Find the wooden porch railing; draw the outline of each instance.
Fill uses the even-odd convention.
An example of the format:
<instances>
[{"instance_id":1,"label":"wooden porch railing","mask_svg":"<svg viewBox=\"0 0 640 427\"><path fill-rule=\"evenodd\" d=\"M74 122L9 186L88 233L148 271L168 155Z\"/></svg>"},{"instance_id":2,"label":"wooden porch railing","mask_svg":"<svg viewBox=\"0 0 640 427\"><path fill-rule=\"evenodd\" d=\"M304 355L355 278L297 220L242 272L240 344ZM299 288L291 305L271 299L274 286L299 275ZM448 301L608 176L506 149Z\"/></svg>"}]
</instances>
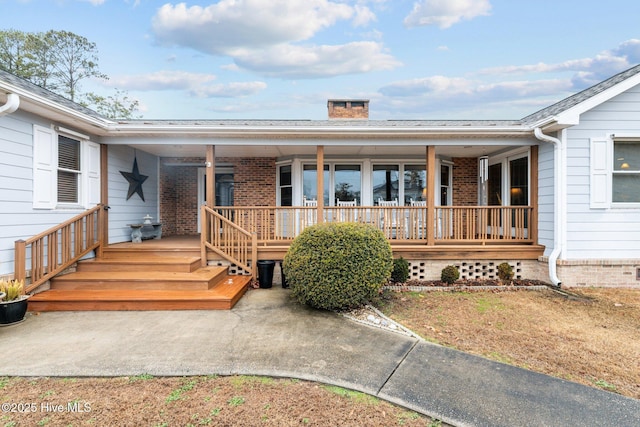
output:
<instances>
[{"instance_id":1,"label":"wooden porch railing","mask_svg":"<svg viewBox=\"0 0 640 427\"><path fill-rule=\"evenodd\" d=\"M30 267L30 283L25 285L25 293L28 293L73 264L92 250L99 250L103 245L104 236L103 211L102 204L97 206L78 215L29 239L15 241L14 277L18 280L25 280L27 275L27 267Z\"/></svg>"},{"instance_id":2,"label":"wooden porch railing","mask_svg":"<svg viewBox=\"0 0 640 427\"><path fill-rule=\"evenodd\" d=\"M203 205L201 208L201 240L202 262L205 267L207 260L207 250L210 250L244 270L250 273L254 281L257 277L257 234L253 231L247 231L239 224L233 222L219 213L215 210Z\"/></svg>"},{"instance_id":3,"label":"wooden porch railing","mask_svg":"<svg viewBox=\"0 0 640 427\"><path fill-rule=\"evenodd\" d=\"M368 223L380 228L388 239L397 243L424 244L427 239L427 232L432 231L435 244L492 243L533 243L530 227L535 226L531 221L533 208L529 206L503 206L435 207L434 222L430 231L428 230L427 217L429 207L408 206L392 207L367 206L347 207L328 207L324 206L322 218L326 222L355 222ZM257 234L258 244L264 245L293 239L307 226L318 223L318 212L316 207L216 207L216 211L223 217L237 225L243 229Z\"/></svg>"}]
</instances>

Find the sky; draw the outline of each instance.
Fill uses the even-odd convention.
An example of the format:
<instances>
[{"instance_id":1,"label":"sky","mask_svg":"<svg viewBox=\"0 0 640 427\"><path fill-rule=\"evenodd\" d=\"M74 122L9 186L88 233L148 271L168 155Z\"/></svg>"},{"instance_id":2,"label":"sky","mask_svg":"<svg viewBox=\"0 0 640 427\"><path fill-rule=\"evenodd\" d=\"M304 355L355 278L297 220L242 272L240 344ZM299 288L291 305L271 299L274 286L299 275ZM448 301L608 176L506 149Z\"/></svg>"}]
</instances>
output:
<instances>
[{"instance_id":1,"label":"sky","mask_svg":"<svg viewBox=\"0 0 640 427\"><path fill-rule=\"evenodd\" d=\"M120 90L140 103L138 115L148 119L327 119L327 99L369 99L370 119L440 119L459 120L482 119L519 119L640 63L640 2L636 0L237 0L170 2L139 0L0 0L1 28L29 32L70 31L96 44L100 71L110 79L83 82L80 89L108 96Z\"/></svg>"}]
</instances>

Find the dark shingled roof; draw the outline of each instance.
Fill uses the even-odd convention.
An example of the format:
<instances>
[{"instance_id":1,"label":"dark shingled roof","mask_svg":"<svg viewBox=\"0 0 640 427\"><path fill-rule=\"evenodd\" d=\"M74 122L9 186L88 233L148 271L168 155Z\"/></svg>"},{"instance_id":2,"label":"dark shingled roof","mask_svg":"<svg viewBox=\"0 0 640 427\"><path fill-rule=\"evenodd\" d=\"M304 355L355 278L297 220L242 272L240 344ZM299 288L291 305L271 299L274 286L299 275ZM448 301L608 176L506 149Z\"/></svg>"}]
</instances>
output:
<instances>
[{"instance_id":1,"label":"dark shingled roof","mask_svg":"<svg viewBox=\"0 0 640 427\"><path fill-rule=\"evenodd\" d=\"M555 116L575 106L633 76L640 73L640 65L637 65L606 80L525 117L520 120L368 120L364 119L356 120L246 120L239 119L221 120L147 120L143 119L119 121L123 125L129 124L133 125L140 124L178 126L207 126L288 127L353 127L372 128L379 127L418 128L423 127L427 128L440 127L444 128L465 127L515 127L532 125L550 117ZM15 86L89 116L107 122L111 120L90 109L68 99L5 71L0 70L0 78Z\"/></svg>"},{"instance_id":2,"label":"dark shingled roof","mask_svg":"<svg viewBox=\"0 0 640 427\"><path fill-rule=\"evenodd\" d=\"M522 124L534 124L546 118L555 116L606 90L627 79L639 73L640 73L640 65L637 65L612 77L558 102L521 119Z\"/></svg>"},{"instance_id":3,"label":"dark shingled roof","mask_svg":"<svg viewBox=\"0 0 640 427\"><path fill-rule=\"evenodd\" d=\"M0 79L4 80L12 85L25 90L29 92L43 97L63 106L67 107L76 111L98 119L108 121L109 119L92 110L66 98L53 92L5 71L0 69Z\"/></svg>"}]
</instances>

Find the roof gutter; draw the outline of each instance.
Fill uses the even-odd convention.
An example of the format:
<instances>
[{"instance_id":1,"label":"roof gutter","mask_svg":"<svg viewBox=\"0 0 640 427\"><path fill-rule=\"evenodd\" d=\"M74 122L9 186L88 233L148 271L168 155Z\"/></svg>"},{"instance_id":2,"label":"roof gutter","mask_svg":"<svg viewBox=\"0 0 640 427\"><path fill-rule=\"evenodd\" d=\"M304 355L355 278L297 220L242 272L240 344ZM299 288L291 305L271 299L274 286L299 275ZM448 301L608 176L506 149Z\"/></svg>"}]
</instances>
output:
<instances>
[{"instance_id":1,"label":"roof gutter","mask_svg":"<svg viewBox=\"0 0 640 427\"><path fill-rule=\"evenodd\" d=\"M20 99L18 95L13 93L8 93L6 103L2 106L0 106L0 117L6 115L10 114L14 112L18 109L20 103Z\"/></svg>"},{"instance_id":2,"label":"roof gutter","mask_svg":"<svg viewBox=\"0 0 640 427\"><path fill-rule=\"evenodd\" d=\"M564 195L564 171L565 167L564 156L564 147L560 139L544 134L540 127L534 129L534 136L541 141L553 144L554 148L554 222L554 248L549 257L548 261L549 277L553 285L559 288L561 287L561 280L558 278L556 269L557 261L563 249L562 238L562 232L564 213L564 205L562 201L565 200Z\"/></svg>"}]
</instances>

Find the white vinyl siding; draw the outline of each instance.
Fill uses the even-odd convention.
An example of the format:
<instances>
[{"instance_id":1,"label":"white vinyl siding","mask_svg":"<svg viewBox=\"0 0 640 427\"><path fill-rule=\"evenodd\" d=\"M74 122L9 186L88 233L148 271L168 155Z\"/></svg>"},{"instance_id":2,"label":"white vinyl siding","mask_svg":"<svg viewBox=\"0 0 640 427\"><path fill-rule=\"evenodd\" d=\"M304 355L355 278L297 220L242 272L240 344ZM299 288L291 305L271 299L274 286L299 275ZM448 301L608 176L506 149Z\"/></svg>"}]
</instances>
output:
<instances>
[{"instance_id":1,"label":"white vinyl siding","mask_svg":"<svg viewBox=\"0 0 640 427\"><path fill-rule=\"evenodd\" d=\"M567 157L566 204L566 233L563 258L571 260L588 259L627 259L640 258L640 207L628 204L612 203L611 192L611 176L613 164L613 140L610 135L640 135L640 88L636 86L583 114L580 119L580 124L567 130Z\"/></svg>"}]
</instances>

